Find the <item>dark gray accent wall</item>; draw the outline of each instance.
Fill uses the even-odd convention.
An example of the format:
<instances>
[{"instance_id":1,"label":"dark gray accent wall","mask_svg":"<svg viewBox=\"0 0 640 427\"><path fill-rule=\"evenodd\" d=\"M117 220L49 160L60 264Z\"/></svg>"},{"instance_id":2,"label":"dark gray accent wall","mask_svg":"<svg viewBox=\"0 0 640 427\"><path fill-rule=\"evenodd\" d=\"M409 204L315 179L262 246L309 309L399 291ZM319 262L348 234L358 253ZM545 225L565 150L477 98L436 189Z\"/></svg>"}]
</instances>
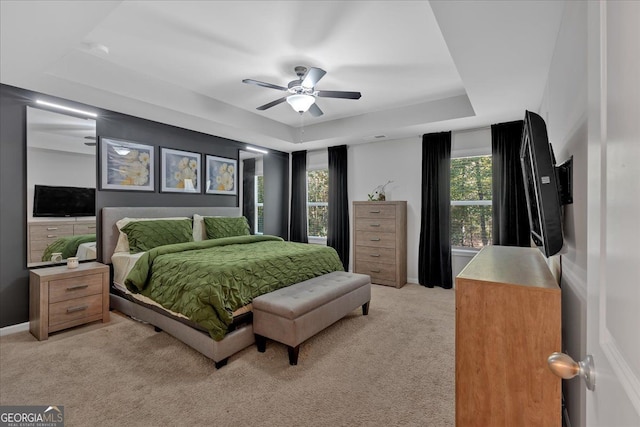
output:
<instances>
[{"instance_id":1,"label":"dark gray accent wall","mask_svg":"<svg viewBox=\"0 0 640 427\"><path fill-rule=\"evenodd\" d=\"M0 328L28 321L29 271L26 267L26 107L33 104L38 93L6 85L0 85ZM202 154L202 180L206 180L204 171L206 154L229 158L238 159L238 149L246 147L244 143L110 111L98 109L71 101L45 95L48 100L59 102L82 109L88 108L99 113L96 123L98 137L108 137L133 141L156 147L155 156L155 192L143 192L100 190L96 191L96 206L98 214L104 206L238 206L238 196L197 194L160 193L160 147L178 149ZM272 234L287 238L288 218L289 154L271 151L265 158L264 176L265 184L265 230ZM99 156L97 156L97 180L99 184Z\"/></svg>"}]
</instances>

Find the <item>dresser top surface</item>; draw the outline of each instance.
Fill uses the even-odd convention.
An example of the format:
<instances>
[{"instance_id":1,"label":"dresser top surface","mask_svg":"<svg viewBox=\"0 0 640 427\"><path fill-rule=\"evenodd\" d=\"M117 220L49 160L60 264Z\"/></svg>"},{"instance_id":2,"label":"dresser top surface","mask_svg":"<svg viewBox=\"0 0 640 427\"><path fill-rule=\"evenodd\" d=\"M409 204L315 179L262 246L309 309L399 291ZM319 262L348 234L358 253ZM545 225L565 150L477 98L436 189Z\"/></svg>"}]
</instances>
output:
<instances>
[{"instance_id":1,"label":"dresser top surface","mask_svg":"<svg viewBox=\"0 0 640 427\"><path fill-rule=\"evenodd\" d=\"M559 291L558 285L538 248L507 247L503 246L487 246L480 251L458 275L456 279L518 285L555 291Z\"/></svg>"}]
</instances>

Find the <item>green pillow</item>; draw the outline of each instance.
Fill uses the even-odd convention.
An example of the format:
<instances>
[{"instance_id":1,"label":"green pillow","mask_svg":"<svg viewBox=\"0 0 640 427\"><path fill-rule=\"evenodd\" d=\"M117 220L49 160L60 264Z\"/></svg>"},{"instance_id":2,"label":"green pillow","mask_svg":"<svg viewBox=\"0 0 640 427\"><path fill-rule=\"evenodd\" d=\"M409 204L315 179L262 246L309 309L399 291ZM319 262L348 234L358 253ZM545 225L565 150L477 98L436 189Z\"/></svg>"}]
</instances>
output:
<instances>
[{"instance_id":1,"label":"green pillow","mask_svg":"<svg viewBox=\"0 0 640 427\"><path fill-rule=\"evenodd\" d=\"M162 220L140 221L130 222L121 229L122 232L126 233L130 249L130 253L135 253L147 251L158 246L188 242L193 241L192 222L191 218L181 220Z\"/></svg>"},{"instance_id":2,"label":"green pillow","mask_svg":"<svg viewBox=\"0 0 640 427\"><path fill-rule=\"evenodd\" d=\"M250 230L247 219L243 216L241 217L204 217L207 239L213 239L237 236L250 235Z\"/></svg>"}]
</instances>

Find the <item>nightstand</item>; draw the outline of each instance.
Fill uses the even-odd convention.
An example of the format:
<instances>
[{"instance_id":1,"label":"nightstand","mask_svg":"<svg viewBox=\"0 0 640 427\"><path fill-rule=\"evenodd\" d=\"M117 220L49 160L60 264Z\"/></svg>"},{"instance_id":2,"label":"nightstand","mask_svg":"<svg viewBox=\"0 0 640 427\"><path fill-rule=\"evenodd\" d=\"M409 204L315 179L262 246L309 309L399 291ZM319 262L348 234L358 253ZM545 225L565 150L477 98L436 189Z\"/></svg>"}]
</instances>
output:
<instances>
[{"instance_id":1,"label":"nightstand","mask_svg":"<svg viewBox=\"0 0 640 427\"><path fill-rule=\"evenodd\" d=\"M38 340L47 340L49 333L95 321L100 320L104 323L109 322L109 269L106 265L96 262L79 263L78 268L70 269L65 265L30 270L30 331Z\"/></svg>"}]
</instances>

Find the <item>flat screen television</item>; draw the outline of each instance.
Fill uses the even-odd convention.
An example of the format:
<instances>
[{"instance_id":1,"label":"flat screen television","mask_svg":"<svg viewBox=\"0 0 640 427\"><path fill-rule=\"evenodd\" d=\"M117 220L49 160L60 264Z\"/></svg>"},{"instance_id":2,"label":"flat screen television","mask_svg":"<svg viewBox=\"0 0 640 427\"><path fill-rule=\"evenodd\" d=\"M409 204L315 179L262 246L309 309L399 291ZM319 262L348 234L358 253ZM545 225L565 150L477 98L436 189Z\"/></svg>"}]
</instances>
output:
<instances>
[{"instance_id":1,"label":"flat screen television","mask_svg":"<svg viewBox=\"0 0 640 427\"><path fill-rule=\"evenodd\" d=\"M60 186L56 186L34 185L33 217L68 217L95 216L95 188L89 188Z\"/></svg>"},{"instance_id":2,"label":"flat screen television","mask_svg":"<svg viewBox=\"0 0 640 427\"><path fill-rule=\"evenodd\" d=\"M551 145L548 140L546 125L543 119L539 115L526 110L520 153L532 240L547 258L561 251L563 245L562 212L558 179L556 173L555 160Z\"/></svg>"}]
</instances>

